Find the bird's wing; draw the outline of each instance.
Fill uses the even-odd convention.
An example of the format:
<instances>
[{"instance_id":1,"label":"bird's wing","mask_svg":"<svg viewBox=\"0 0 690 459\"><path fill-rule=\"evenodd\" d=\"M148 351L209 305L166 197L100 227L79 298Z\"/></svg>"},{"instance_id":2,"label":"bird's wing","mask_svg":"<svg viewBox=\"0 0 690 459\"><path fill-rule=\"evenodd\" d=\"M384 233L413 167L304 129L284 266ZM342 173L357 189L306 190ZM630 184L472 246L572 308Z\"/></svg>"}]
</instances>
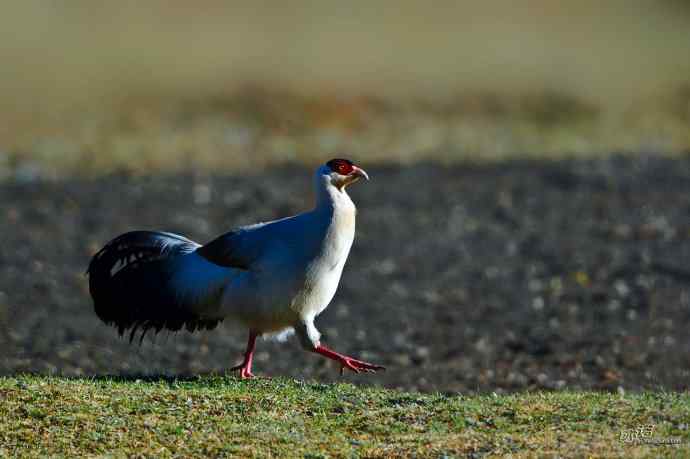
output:
<instances>
[{"instance_id":1,"label":"bird's wing","mask_svg":"<svg viewBox=\"0 0 690 459\"><path fill-rule=\"evenodd\" d=\"M274 245L276 239L282 239L282 233L286 223L295 217L287 218L238 228L220 236L197 249L196 253L205 259L221 267L249 270L256 261Z\"/></svg>"}]
</instances>

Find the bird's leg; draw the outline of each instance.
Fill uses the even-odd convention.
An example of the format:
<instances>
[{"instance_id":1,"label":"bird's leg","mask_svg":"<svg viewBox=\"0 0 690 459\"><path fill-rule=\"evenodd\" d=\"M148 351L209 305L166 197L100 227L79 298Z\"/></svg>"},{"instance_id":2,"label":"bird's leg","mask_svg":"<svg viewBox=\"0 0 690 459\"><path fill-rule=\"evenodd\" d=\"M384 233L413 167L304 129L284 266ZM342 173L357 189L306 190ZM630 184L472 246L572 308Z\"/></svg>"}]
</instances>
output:
<instances>
[{"instance_id":1,"label":"bird's leg","mask_svg":"<svg viewBox=\"0 0 690 459\"><path fill-rule=\"evenodd\" d=\"M341 375L346 368L356 373L363 372L375 372L378 370L385 370L385 367L358 360L353 358L336 352L320 344L319 344L312 350L315 352L340 363L341 367Z\"/></svg>"},{"instance_id":2,"label":"bird's leg","mask_svg":"<svg viewBox=\"0 0 690 459\"><path fill-rule=\"evenodd\" d=\"M294 328L302 346L306 350L320 354L330 359L337 361L341 366L341 375L345 368L357 373L362 372L374 372L378 370L385 370L384 367L355 359L351 357L338 353L320 344L319 340L321 335L315 327L312 318L307 318L295 324Z\"/></svg>"},{"instance_id":3,"label":"bird's leg","mask_svg":"<svg viewBox=\"0 0 690 459\"><path fill-rule=\"evenodd\" d=\"M258 333L252 330L250 330L247 346L243 362L239 365L230 369L230 371L240 370L240 377L243 379L249 379L254 377L251 371L254 349L255 351L255 343Z\"/></svg>"}]
</instances>

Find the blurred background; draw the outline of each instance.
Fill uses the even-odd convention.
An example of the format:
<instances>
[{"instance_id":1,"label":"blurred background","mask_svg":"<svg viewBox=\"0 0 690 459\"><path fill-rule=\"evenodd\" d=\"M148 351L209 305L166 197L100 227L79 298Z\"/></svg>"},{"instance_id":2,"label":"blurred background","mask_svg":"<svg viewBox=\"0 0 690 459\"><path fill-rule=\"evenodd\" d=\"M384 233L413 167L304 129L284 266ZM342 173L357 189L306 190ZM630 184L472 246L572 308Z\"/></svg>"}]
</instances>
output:
<instances>
[{"instance_id":1,"label":"blurred background","mask_svg":"<svg viewBox=\"0 0 690 459\"><path fill-rule=\"evenodd\" d=\"M361 210L357 245L339 297L323 319L332 343L345 350L364 352L396 369L371 382L422 390L496 390L530 387L685 387L690 360L668 349L690 350L686 333L690 274L683 271L690 224L688 217L690 129L690 3L681 0L525 2L470 1L408 2L201 2L6 2L0 15L0 228L0 370L76 374L163 373L182 374L224 370L239 357L245 337L231 327L201 336L182 334L130 349L94 317L82 273L91 255L110 238L135 227L182 232L203 242L233 226L283 216L310 206L310 169L333 156L351 157L373 172L374 181L353 191ZM259 360L268 373L325 377L333 369L302 354L294 343L285 348L268 343Z\"/></svg>"},{"instance_id":2,"label":"blurred background","mask_svg":"<svg viewBox=\"0 0 690 459\"><path fill-rule=\"evenodd\" d=\"M418 2L344 3L297 1L282 6L274 3L203 1L193 5L181 1L105 4L86 2L9 2L0 18L0 101L0 170L6 176L20 163L28 170L45 175L80 172L96 173L121 168L134 170L245 167L285 161L311 161L338 150L381 161L456 160L515 156L600 154L604 151L683 153L689 147L690 5L683 1L547 2L436 2L433 8Z\"/></svg>"}]
</instances>

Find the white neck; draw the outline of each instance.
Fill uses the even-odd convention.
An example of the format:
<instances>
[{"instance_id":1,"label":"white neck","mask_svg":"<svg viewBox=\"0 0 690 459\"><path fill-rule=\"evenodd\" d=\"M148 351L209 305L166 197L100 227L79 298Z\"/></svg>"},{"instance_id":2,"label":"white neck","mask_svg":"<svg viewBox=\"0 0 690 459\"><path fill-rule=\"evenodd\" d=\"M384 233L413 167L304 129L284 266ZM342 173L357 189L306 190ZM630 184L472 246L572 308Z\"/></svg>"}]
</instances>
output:
<instances>
[{"instance_id":1,"label":"white neck","mask_svg":"<svg viewBox=\"0 0 690 459\"><path fill-rule=\"evenodd\" d=\"M354 209L354 204L344 188L339 189L330 182L330 177L318 174L317 174L315 178L316 209L332 209L335 211L343 209Z\"/></svg>"}]
</instances>

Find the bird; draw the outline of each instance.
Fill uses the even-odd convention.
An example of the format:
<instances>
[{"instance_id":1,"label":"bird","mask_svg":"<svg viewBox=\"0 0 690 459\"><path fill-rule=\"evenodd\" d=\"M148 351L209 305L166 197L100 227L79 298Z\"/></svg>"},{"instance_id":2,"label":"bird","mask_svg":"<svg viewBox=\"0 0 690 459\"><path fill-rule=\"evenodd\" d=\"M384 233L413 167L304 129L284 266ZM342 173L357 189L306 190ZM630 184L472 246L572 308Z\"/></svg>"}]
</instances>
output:
<instances>
[{"instance_id":1,"label":"bird","mask_svg":"<svg viewBox=\"0 0 690 459\"><path fill-rule=\"evenodd\" d=\"M243 361L229 371L238 371L242 379L253 378L252 365L257 337L295 334L304 349L338 362L342 371L375 373L386 368L335 351L325 346L314 323L315 318L326 309L335 294L355 236L356 207L345 189L360 179L370 180L367 172L349 159L335 158L318 167L313 177L315 204L311 210L278 220L238 227L202 245L183 236L167 232L136 230L125 233L113 239L93 256L88 266L89 289L96 315L106 324L116 327L121 337L128 331L130 344L140 331L140 344L150 329L157 333L164 329L177 331L183 328L191 332L214 328L226 318L245 326L249 333Z\"/></svg>"}]
</instances>

